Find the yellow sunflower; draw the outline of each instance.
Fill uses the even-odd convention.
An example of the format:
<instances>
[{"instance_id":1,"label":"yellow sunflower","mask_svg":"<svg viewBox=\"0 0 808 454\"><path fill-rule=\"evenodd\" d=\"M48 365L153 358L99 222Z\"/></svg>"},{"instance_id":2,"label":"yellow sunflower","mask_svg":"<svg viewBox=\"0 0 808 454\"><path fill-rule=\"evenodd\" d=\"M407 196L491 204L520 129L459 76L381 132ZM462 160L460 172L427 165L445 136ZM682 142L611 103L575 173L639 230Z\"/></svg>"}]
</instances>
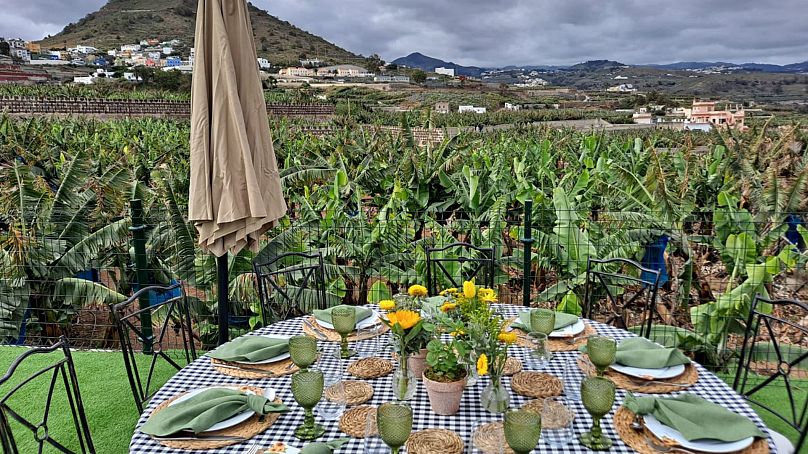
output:
<instances>
[{"instance_id":1,"label":"yellow sunflower","mask_svg":"<svg viewBox=\"0 0 808 454\"><path fill-rule=\"evenodd\" d=\"M510 345L516 342L517 338L516 334L512 332L501 332L498 336L498 340L506 344Z\"/></svg>"},{"instance_id":2,"label":"yellow sunflower","mask_svg":"<svg viewBox=\"0 0 808 454\"><path fill-rule=\"evenodd\" d=\"M409 295L413 297L425 297L428 295L428 291L426 287L419 285L416 284L409 287L408 292Z\"/></svg>"},{"instance_id":3,"label":"yellow sunflower","mask_svg":"<svg viewBox=\"0 0 808 454\"><path fill-rule=\"evenodd\" d=\"M395 309L396 305L395 301L387 299L385 300L380 300L379 305L380 309L385 310L390 310Z\"/></svg>"},{"instance_id":4,"label":"yellow sunflower","mask_svg":"<svg viewBox=\"0 0 808 454\"><path fill-rule=\"evenodd\" d=\"M391 326L396 324L398 322L397 317L397 313L395 312L391 312L387 313L387 319L389 323Z\"/></svg>"},{"instance_id":5,"label":"yellow sunflower","mask_svg":"<svg viewBox=\"0 0 808 454\"><path fill-rule=\"evenodd\" d=\"M407 310L399 310L394 313L396 321L403 329L407 329L411 328L417 324L421 320L421 316L418 312Z\"/></svg>"},{"instance_id":6,"label":"yellow sunflower","mask_svg":"<svg viewBox=\"0 0 808 454\"><path fill-rule=\"evenodd\" d=\"M463 284L463 293L464 297L470 299L475 297L476 295L476 287L474 282L473 280L471 281L465 281Z\"/></svg>"},{"instance_id":7,"label":"yellow sunflower","mask_svg":"<svg viewBox=\"0 0 808 454\"><path fill-rule=\"evenodd\" d=\"M479 376L483 376L488 374L488 360L487 355L484 353L479 356L476 365Z\"/></svg>"},{"instance_id":8,"label":"yellow sunflower","mask_svg":"<svg viewBox=\"0 0 808 454\"><path fill-rule=\"evenodd\" d=\"M457 305L456 303L450 303L448 302L441 305L440 310L445 313L455 309Z\"/></svg>"}]
</instances>

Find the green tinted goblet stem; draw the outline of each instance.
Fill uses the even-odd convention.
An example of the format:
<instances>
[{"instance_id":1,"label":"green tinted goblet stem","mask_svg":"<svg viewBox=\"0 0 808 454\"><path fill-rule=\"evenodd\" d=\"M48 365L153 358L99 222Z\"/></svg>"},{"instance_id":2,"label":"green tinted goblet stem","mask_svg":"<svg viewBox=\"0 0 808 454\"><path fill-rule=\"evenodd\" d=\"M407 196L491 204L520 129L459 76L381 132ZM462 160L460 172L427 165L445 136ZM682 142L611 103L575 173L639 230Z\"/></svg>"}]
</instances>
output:
<instances>
[{"instance_id":1,"label":"green tinted goblet stem","mask_svg":"<svg viewBox=\"0 0 808 454\"><path fill-rule=\"evenodd\" d=\"M541 416L537 413L524 410L512 410L505 413L504 424L504 433L508 446L517 454L525 454L529 453L535 448L539 441L541 434Z\"/></svg>"},{"instance_id":2,"label":"green tinted goblet stem","mask_svg":"<svg viewBox=\"0 0 808 454\"><path fill-rule=\"evenodd\" d=\"M614 363L616 355L616 341L611 338L603 336L592 336L587 339L587 352L592 363L597 369L598 376L603 376L604 372L610 365Z\"/></svg>"},{"instance_id":3,"label":"green tinted goblet stem","mask_svg":"<svg viewBox=\"0 0 808 454\"><path fill-rule=\"evenodd\" d=\"M554 330L555 324L555 312L548 309L533 309L530 314L530 327L531 331L550 335L549 334Z\"/></svg>"},{"instance_id":4,"label":"green tinted goblet stem","mask_svg":"<svg viewBox=\"0 0 808 454\"><path fill-rule=\"evenodd\" d=\"M292 393L294 398L300 406L304 408L304 423L295 430L295 436L300 439L305 440L312 440L318 438L323 435L325 431L322 425L316 424L312 409L320 400L323 392L324 384L324 377L321 371L314 370L302 370L292 375L291 386Z\"/></svg>"},{"instance_id":5,"label":"green tinted goblet stem","mask_svg":"<svg viewBox=\"0 0 808 454\"><path fill-rule=\"evenodd\" d=\"M349 350L348 335L355 330L356 324L356 312L354 308L349 306L339 306L332 309L331 313L333 328L341 335L341 346L340 357L344 359L349 358L355 354L355 352Z\"/></svg>"},{"instance_id":6,"label":"green tinted goblet stem","mask_svg":"<svg viewBox=\"0 0 808 454\"><path fill-rule=\"evenodd\" d=\"M587 411L592 415L593 421L593 425L589 432L581 434L580 440L583 445L593 450L608 450L612 445L612 440L603 435L600 423L600 419L610 411L614 403L616 389L614 383L606 378L600 377L587 377L582 381L581 388L581 395L582 401Z\"/></svg>"},{"instance_id":7,"label":"green tinted goblet stem","mask_svg":"<svg viewBox=\"0 0 808 454\"><path fill-rule=\"evenodd\" d=\"M303 335L294 336L289 339L289 352L293 363L301 369L305 369L316 361L317 357L317 342L315 338Z\"/></svg>"},{"instance_id":8,"label":"green tinted goblet stem","mask_svg":"<svg viewBox=\"0 0 808 454\"><path fill-rule=\"evenodd\" d=\"M408 405L399 403L387 403L380 405L377 409L377 426L380 437L388 447L390 447L393 454L397 454L409 437L412 429L413 417L412 409Z\"/></svg>"}]
</instances>

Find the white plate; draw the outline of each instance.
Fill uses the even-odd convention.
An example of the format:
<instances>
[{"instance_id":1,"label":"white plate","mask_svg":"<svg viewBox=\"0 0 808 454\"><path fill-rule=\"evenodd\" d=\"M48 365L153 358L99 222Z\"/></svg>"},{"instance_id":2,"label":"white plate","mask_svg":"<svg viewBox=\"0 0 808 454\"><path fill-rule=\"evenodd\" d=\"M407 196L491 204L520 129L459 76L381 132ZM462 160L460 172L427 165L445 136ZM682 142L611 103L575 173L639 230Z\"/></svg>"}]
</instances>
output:
<instances>
[{"instance_id":1,"label":"white plate","mask_svg":"<svg viewBox=\"0 0 808 454\"><path fill-rule=\"evenodd\" d=\"M747 438L734 442L725 442L714 440L705 440L687 441L680 432L663 424L650 414L644 417L645 426L658 438L668 437L679 443L683 448L710 453L725 453L739 451L744 449L751 445L754 441L754 437Z\"/></svg>"},{"instance_id":2,"label":"white plate","mask_svg":"<svg viewBox=\"0 0 808 454\"><path fill-rule=\"evenodd\" d=\"M361 321L356 324L356 329L362 329L369 328L378 324L382 322L379 320L380 314L374 310L372 315ZM330 330L334 330L333 324L317 319L315 316L315 321L321 326Z\"/></svg>"},{"instance_id":3,"label":"white plate","mask_svg":"<svg viewBox=\"0 0 808 454\"><path fill-rule=\"evenodd\" d=\"M252 410L245 410L245 411L212 426L203 432L210 432L224 429L232 427L245 421L251 417L255 412ZM217 388L236 389L240 388L232 386L213 386L193 390L178 398L167 406L171 406L184 401L204 391ZM264 389L264 397L270 400L275 400L275 389ZM247 394L255 394L252 392L247 390Z\"/></svg>"},{"instance_id":4,"label":"white plate","mask_svg":"<svg viewBox=\"0 0 808 454\"><path fill-rule=\"evenodd\" d=\"M614 364L609 367L619 372L626 375L642 379L650 379L655 380L670 379L681 375L685 369L685 365L679 365L656 369L652 369L632 367L619 364Z\"/></svg>"},{"instance_id":5,"label":"white plate","mask_svg":"<svg viewBox=\"0 0 808 454\"><path fill-rule=\"evenodd\" d=\"M548 337L553 338L560 338L573 337L579 334L584 331L585 327L585 322L579 317L577 322L555 331L551 332Z\"/></svg>"},{"instance_id":6,"label":"white plate","mask_svg":"<svg viewBox=\"0 0 808 454\"><path fill-rule=\"evenodd\" d=\"M271 358L265 360L252 362L253 361L236 361L237 364L249 365L254 364L267 364L276 362L281 361L285 359L290 358L290 354L287 350L287 352L283 353ZM287 340L291 337L287 335L278 335L268 334L261 336L273 339L287 339Z\"/></svg>"}]
</instances>

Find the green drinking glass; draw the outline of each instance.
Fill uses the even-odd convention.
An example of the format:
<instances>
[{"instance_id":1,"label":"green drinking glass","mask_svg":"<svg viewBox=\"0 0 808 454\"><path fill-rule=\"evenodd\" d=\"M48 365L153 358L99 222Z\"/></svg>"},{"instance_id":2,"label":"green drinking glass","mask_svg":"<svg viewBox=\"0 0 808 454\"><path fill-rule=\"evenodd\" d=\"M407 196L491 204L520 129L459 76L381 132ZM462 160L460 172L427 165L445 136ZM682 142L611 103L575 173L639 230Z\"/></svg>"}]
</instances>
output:
<instances>
[{"instance_id":1,"label":"green drinking glass","mask_svg":"<svg viewBox=\"0 0 808 454\"><path fill-rule=\"evenodd\" d=\"M396 402L397 403L387 403L380 405L377 409L377 426L380 437L389 448L390 446L392 454L397 454L409 437L412 430L413 418L413 412L411 407L405 404Z\"/></svg>"},{"instance_id":2,"label":"green drinking glass","mask_svg":"<svg viewBox=\"0 0 808 454\"><path fill-rule=\"evenodd\" d=\"M612 440L603 435L600 423L600 419L610 411L614 403L616 388L614 383L609 379L602 377L585 377L581 384L581 398L585 408L589 412L593 419L593 425L589 432L581 434L579 438L582 444L592 450L608 450L612 445Z\"/></svg>"},{"instance_id":3,"label":"green drinking glass","mask_svg":"<svg viewBox=\"0 0 808 454\"><path fill-rule=\"evenodd\" d=\"M531 452L538 444L541 434L541 417L539 413L526 410L511 410L505 413L504 420L504 433L507 444L516 454L526 454Z\"/></svg>"},{"instance_id":4,"label":"green drinking glass","mask_svg":"<svg viewBox=\"0 0 808 454\"><path fill-rule=\"evenodd\" d=\"M311 337L303 335L297 335L299 336L294 336L289 339L289 352L293 363L300 369L306 369L317 360L317 340Z\"/></svg>"},{"instance_id":5,"label":"green drinking glass","mask_svg":"<svg viewBox=\"0 0 808 454\"><path fill-rule=\"evenodd\" d=\"M554 330L555 324L555 311L547 309L535 309L530 312L530 328L532 332L542 333L548 335Z\"/></svg>"},{"instance_id":6,"label":"green drinking glass","mask_svg":"<svg viewBox=\"0 0 808 454\"><path fill-rule=\"evenodd\" d=\"M587 352L590 360L597 369L598 376L603 376L606 369L615 362L617 344L615 340L609 337L601 336L592 336L587 339Z\"/></svg>"},{"instance_id":7,"label":"green drinking glass","mask_svg":"<svg viewBox=\"0 0 808 454\"><path fill-rule=\"evenodd\" d=\"M324 376L320 370L300 370L291 377L291 390L294 398L299 405L304 408L304 423L296 429L294 433L297 438L303 440L312 440L318 438L324 434L325 430L323 426L315 423L314 415L312 410L319 402L322 396L324 387Z\"/></svg>"},{"instance_id":8,"label":"green drinking glass","mask_svg":"<svg viewBox=\"0 0 808 454\"><path fill-rule=\"evenodd\" d=\"M341 335L341 342L340 357L344 359L354 356L356 352L348 349L348 335L354 331L356 327L356 313L355 308L348 306L337 306L332 309L331 314L332 322L335 331Z\"/></svg>"}]
</instances>

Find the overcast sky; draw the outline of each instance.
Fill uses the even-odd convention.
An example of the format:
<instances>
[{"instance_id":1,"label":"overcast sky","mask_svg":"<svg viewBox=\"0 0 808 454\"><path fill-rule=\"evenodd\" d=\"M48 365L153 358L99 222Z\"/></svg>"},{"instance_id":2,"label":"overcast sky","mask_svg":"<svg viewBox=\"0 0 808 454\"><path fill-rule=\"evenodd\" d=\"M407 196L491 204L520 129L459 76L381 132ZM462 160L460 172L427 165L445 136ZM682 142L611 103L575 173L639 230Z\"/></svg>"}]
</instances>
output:
<instances>
[{"instance_id":1,"label":"overcast sky","mask_svg":"<svg viewBox=\"0 0 808 454\"><path fill-rule=\"evenodd\" d=\"M592 59L610 59L628 63L658 63L695 60L775 63L780 64L808 61L808 0L759 1L755 0L383 0L253 0L254 4L285 20L354 52L367 55L378 52L387 61L416 51L464 65L501 66L512 64L570 64ZM32 40L56 33L64 26L99 8L106 0L0 0L0 36L19 36Z\"/></svg>"}]
</instances>

